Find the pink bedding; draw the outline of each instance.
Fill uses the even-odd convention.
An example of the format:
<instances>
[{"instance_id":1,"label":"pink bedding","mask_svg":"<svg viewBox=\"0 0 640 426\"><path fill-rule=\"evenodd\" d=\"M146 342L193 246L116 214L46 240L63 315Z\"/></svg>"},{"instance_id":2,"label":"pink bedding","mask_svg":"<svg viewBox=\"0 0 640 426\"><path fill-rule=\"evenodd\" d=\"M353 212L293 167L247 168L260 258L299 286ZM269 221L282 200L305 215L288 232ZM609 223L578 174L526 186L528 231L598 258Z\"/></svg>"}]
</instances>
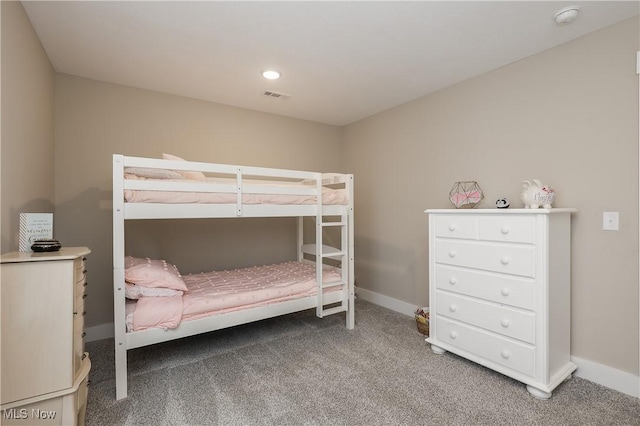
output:
<instances>
[{"instance_id":1,"label":"pink bedding","mask_svg":"<svg viewBox=\"0 0 640 426\"><path fill-rule=\"evenodd\" d=\"M176 328L181 320L188 320L271 304L316 294L315 265L311 263L294 261L284 263L224 271L215 271L197 274L184 275L183 279L189 290L181 297L147 297L139 299L134 309L129 308L130 313L127 322L130 332L154 327L167 328ZM324 283L338 281L342 278L335 270L325 269L323 275ZM341 286L334 286L324 291L339 290Z\"/></svg>"},{"instance_id":2,"label":"pink bedding","mask_svg":"<svg viewBox=\"0 0 640 426\"><path fill-rule=\"evenodd\" d=\"M198 192L154 191L124 189L124 197L126 202L139 203L197 204L236 204L236 193ZM311 195L267 194L259 194L243 193L242 198L243 204L307 205L316 203L316 197ZM348 198L345 190L323 187L323 203L333 205L348 205ZM151 180L136 175L126 174L124 179ZM209 183L230 183L230 180L208 178ZM300 184L286 184L271 184L275 187L300 187ZM164 182L194 182L188 180L172 179L163 179ZM255 182L263 184L262 180Z\"/></svg>"}]
</instances>

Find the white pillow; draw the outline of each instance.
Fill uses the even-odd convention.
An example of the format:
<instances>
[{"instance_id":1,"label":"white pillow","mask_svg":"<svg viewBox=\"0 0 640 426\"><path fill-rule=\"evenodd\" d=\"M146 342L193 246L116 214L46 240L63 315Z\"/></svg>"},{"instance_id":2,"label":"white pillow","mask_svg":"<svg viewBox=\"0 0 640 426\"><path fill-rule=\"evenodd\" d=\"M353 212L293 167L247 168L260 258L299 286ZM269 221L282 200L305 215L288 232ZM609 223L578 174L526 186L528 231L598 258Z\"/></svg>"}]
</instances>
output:
<instances>
[{"instance_id":1,"label":"white pillow","mask_svg":"<svg viewBox=\"0 0 640 426\"><path fill-rule=\"evenodd\" d=\"M131 299L138 299L142 297L166 297L181 296L185 293L181 291L168 288L157 288L138 285L126 282L125 285L125 294L126 298Z\"/></svg>"},{"instance_id":2,"label":"white pillow","mask_svg":"<svg viewBox=\"0 0 640 426\"><path fill-rule=\"evenodd\" d=\"M176 170L177 173L181 174L183 178L193 180L206 181L206 177L203 172L196 171L192 171ZM182 158L169 154L163 153L163 159L167 160L178 161L187 161Z\"/></svg>"},{"instance_id":3,"label":"white pillow","mask_svg":"<svg viewBox=\"0 0 640 426\"><path fill-rule=\"evenodd\" d=\"M151 179L181 179L184 177L179 173L172 170L163 169L147 168L126 168L123 173L135 175L141 177Z\"/></svg>"}]
</instances>

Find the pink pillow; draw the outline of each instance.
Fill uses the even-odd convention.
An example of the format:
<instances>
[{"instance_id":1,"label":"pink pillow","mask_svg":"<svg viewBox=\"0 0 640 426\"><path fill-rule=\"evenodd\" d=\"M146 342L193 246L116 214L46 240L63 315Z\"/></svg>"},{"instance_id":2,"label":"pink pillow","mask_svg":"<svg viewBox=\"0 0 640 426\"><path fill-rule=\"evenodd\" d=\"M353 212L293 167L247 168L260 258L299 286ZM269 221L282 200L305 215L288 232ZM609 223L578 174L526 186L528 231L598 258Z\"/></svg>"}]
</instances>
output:
<instances>
[{"instance_id":1,"label":"pink pillow","mask_svg":"<svg viewBox=\"0 0 640 426\"><path fill-rule=\"evenodd\" d=\"M125 281L130 283L148 287L167 288L183 291L187 291L187 288L177 268L163 260L154 260L147 258L144 259L127 256L125 259Z\"/></svg>"},{"instance_id":2,"label":"pink pillow","mask_svg":"<svg viewBox=\"0 0 640 426\"><path fill-rule=\"evenodd\" d=\"M202 172L194 171L175 170L180 174L186 179L202 181L206 181L206 177ZM178 161L187 161L179 157L169 154L163 153L163 159L167 160Z\"/></svg>"}]
</instances>

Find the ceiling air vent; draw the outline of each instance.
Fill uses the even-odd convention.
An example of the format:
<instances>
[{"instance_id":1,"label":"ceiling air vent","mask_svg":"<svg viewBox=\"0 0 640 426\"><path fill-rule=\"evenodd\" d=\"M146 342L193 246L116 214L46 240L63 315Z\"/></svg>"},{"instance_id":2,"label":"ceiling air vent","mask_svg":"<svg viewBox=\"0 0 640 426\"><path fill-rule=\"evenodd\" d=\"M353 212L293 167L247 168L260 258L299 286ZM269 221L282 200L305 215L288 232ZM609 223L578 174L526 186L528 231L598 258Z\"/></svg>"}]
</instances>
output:
<instances>
[{"instance_id":1,"label":"ceiling air vent","mask_svg":"<svg viewBox=\"0 0 640 426\"><path fill-rule=\"evenodd\" d=\"M278 99L287 99L291 96L286 94L272 91L265 90L263 93L263 96Z\"/></svg>"}]
</instances>

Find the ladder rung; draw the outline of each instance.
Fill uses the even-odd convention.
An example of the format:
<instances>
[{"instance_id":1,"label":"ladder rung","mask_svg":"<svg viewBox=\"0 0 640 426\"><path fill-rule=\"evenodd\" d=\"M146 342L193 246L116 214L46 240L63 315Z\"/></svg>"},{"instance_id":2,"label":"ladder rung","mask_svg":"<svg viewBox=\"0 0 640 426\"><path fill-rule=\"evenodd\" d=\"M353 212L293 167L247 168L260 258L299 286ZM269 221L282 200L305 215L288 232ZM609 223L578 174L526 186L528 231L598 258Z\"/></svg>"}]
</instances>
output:
<instances>
[{"instance_id":1,"label":"ladder rung","mask_svg":"<svg viewBox=\"0 0 640 426\"><path fill-rule=\"evenodd\" d=\"M346 283L342 281L332 281L334 282L323 283L322 287L323 289L330 288L334 287L341 286L345 285Z\"/></svg>"},{"instance_id":2,"label":"ladder rung","mask_svg":"<svg viewBox=\"0 0 640 426\"><path fill-rule=\"evenodd\" d=\"M341 251L338 251L334 252L322 253L320 256L323 258L334 257L345 256L346 254L346 253Z\"/></svg>"},{"instance_id":3,"label":"ladder rung","mask_svg":"<svg viewBox=\"0 0 640 426\"><path fill-rule=\"evenodd\" d=\"M343 226L346 224L343 222L322 222L321 225L324 226Z\"/></svg>"},{"instance_id":4,"label":"ladder rung","mask_svg":"<svg viewBox=\"0 0 640 426\"><path fill-rule=\"evenodd\" d=\"M335 307L323 310L322 312L323 316L326 315L330 315L341 312L345 312L347 310L345 306L337 306Z\"/></svg>"}]
</instances>

